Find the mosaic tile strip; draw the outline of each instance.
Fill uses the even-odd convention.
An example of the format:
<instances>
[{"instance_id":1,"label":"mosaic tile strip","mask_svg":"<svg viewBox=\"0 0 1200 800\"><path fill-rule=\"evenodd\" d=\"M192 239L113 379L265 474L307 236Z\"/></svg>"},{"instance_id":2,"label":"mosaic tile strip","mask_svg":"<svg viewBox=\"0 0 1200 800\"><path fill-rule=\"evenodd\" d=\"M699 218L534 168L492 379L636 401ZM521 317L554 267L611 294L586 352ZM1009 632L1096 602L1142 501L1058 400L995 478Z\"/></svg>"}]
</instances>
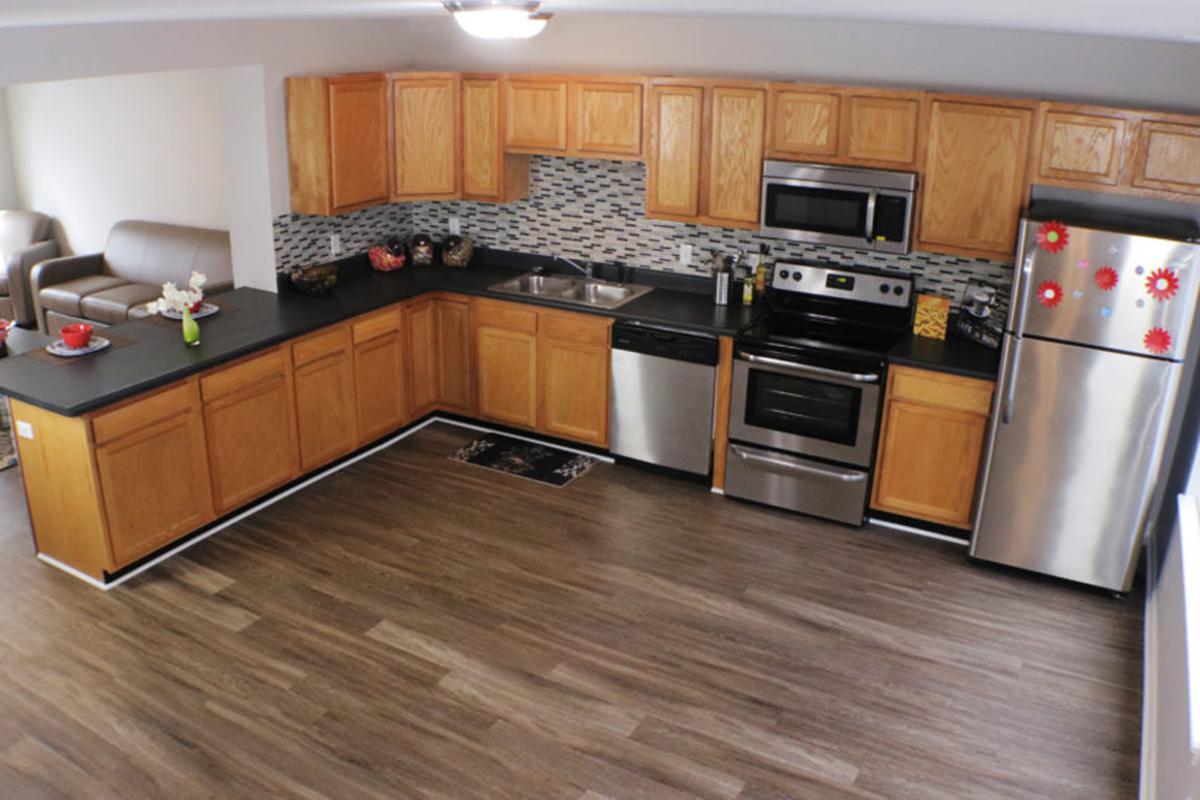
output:
<instances>
[{"instance_id":1,"label":"mosaic tile strip","mask_svg":"<svg viewBox=\"0 0 1200 800\"><path fill-rule=\"evenodd\" d=\"M708 251L730 253L739 250L755 254L761 242L770 246L773 257L888 270L913 276L918 291L947 295L957 307L968 279L979 278L1000 287L1003 302L1013 279L1011 265L991 261L920 253L897 255L797 243L760 236L752 232L646 219L644 213L646 166L638 162L538 157L531 158L531 187L528 199L503 205L463 201L425 202L372 209L332 220L288 215L276 219L276 251L279 268L321 259L328 251L328 233L341 232L346 253L361 252L406 225L406 232L423 231L441 239L446 233L450 216L458 216L463 231L482 245L517 251L621 263L638 267L700 275L708 274ZM678 259L681 244L693 245L692 263L683 266Z\"/></svg>"}]
</instances>

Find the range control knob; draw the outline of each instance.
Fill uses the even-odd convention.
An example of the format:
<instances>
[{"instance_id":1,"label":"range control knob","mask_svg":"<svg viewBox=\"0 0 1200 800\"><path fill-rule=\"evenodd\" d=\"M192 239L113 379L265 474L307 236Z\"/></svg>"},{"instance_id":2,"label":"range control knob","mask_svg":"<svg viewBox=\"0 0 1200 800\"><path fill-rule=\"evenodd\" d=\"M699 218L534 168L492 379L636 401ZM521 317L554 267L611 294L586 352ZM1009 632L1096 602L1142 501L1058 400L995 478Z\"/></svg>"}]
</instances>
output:
<instances>
[{"instance_id":1,"label":"range control knob","mask_svg":"<svg viewBox=\"0 0 1200 800\"><path fill-rule=\"evenodd\" d=\"M786 270L782 270L779 274L780 278L786 281L789 277L789 272Z\"/></svg>"},{"instance_id":2,"label":"range control knob","mask_svg":"<svg viewBox=\"0 0 1200 800\"><path fill-rule=\"evenodd\" d=\"M880 285L880 290L881 294L886 294L890 291L890 286L886 283Z\"/></svg>"},{"instance_id":3,"label":"range control knob","mask_svg":"<svg viewBox=\"0 0 1200 800\"><path fill-rule=\"evenodd\" d=\"M893 290L894 294L898 296L902 295L904 293L904 289L902 285L896 285Z\"/></svg>"}]
</instances>

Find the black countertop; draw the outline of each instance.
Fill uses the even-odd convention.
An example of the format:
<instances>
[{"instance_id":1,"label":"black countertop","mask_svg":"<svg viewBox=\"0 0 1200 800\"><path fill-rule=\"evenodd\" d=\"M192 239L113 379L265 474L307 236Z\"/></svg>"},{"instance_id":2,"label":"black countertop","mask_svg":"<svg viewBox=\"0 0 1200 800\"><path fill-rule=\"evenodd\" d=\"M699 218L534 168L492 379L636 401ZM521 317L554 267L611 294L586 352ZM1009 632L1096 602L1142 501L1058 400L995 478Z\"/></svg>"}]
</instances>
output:
<instances>
[{"instance_id":1,"label":"black countertop","mask_svg":"<svg viewBox=\"0 0 1200 800\"><path fill-rule=\"evenodd\" d=\"M329 295L312 298L293 292L273 293L244 287L208 298L222 308L218 315L199 321L203 341L196 347L185 347L178 323L156 318L124 323L103 331L115 343L109 350L75 359L48 362L41 354L17 355L0 360L0 393L66 416L76 416L338 322L434 290L531 303L717 335L732 335L753 319L753 310L739 305L715 306L709 294L661 286L616 310L601 311L575 305L489 292L487 287L527 270L528 266L473 265L464 269L410 266L393 273L379 273L363 268L363 259L344 264L341 282Z\"/></svg>"},{"instance_id":2,"label":"black countertop","mask_svg":"<svg viewBox=\"0 0 1200 800\"><path fill-rule=\"evenodd\" d=\"M946 340L937 340L908 333L892 347L888 354L889 363L950 373L987 380L996 380L999 362L999 351L984 346L963 338L958 338L951 332Z\"/></svg>"}]
</instances>

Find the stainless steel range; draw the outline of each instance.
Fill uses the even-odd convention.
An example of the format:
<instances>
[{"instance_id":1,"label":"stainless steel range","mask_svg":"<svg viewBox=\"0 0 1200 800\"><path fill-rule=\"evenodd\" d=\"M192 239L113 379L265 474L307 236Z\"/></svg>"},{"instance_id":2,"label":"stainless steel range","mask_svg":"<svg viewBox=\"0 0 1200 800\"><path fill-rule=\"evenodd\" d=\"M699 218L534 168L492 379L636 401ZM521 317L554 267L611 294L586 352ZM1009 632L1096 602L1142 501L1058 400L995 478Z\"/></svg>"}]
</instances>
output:
<instances>
[{"instance_id":1,"label":"stainless steel range","mask_svg":"<svg viewBox=\"0 0 1200 800\"><path fill-rule=\"evenodd\" d=\"M725 494L856 525L863 523L873 462L888 350L911 326L913 294L911 278L873 271L836 268L781 261L775 265L767 298L769 314L737 336L730 415Z\"/></svg>"}]
</instances>

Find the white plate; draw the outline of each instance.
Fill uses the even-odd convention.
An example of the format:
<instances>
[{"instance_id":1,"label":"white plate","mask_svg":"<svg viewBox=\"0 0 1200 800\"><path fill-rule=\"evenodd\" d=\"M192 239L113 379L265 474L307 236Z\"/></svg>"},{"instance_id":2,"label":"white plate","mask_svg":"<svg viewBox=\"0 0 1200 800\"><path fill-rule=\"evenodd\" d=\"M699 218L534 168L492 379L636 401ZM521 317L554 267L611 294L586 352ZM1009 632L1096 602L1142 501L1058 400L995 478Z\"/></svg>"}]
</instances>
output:
<instances>
[{"instance_id":1,"label":"white plate","mask_svg":"<svg viewBox=\"0 0 1200 800\"><path fill-rule=\"evenodd\" d=\"M219 306L209 303L203 303L198 311L192 313L192 319L197 320L216 314L220 310ZM160 311L162 317L174 320L182 320L182 314L173 310Z\"/></svg>"},{"instance_id":2,"label":"white plate","mask_svg":"<svg viewBox=\"0 0 1200 800\"><path fill-rule=\"evenodd\" d=\"M112 344L108 339L94 335L88 345L82 348L72 348L67 346L61 338L46 346L46 350L54 355L62 357L77 357L97 352L105 349Z\"/></svg>"}]
</instances>

